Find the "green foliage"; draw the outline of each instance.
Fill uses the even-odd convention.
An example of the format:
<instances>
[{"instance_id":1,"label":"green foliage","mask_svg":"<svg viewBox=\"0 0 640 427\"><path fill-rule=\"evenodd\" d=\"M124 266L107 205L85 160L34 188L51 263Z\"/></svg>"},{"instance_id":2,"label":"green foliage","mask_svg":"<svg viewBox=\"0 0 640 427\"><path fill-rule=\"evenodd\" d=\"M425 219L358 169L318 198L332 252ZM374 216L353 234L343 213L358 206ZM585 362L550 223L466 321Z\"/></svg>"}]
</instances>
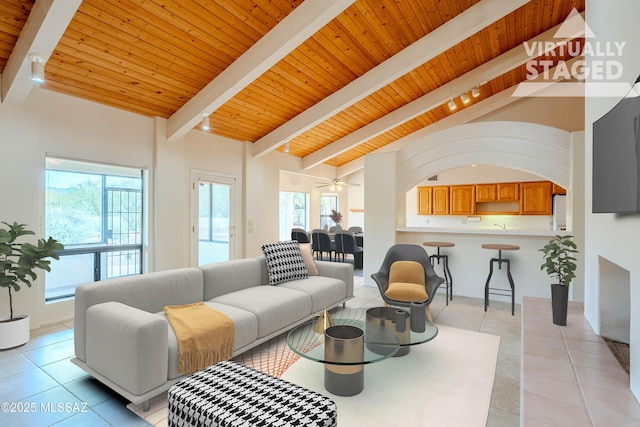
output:
<instances>
[{"instance_id":1,"label":"green foliage","mask_svg":"<svg viewBox=\"0 0 640 427\"><path fill-rule=\"evenodd\" d=\"M27 229L25 224L1 222L9 229L0 228L0 287L7 288L9 293L10 317L13 318L12 291L19 292L22 284L31 287L32 281L37 279L36 269L50 271L50 261L45 258L59 259L57 252L65 248L56 240L50 237L46 240L40 238L36 245L26 242L22 243L16 242L20 237L36 234L32 231Z\"/></svg>"},{"instance_id":2,"label":"green foliage","mask_svg":"<svg viewBox=\"0 0 640 427\"><path fill-rule=\"evenodd\" d=\"M541 270L545 270L548 275L553 278L557 278L560 285L569 286L573 278L575 278L575 271L577 267L576 259L573 255L578 253L577 246L573 241L573 235L561 236L557 235L552 239L539 251L543 252L543 256L544 262L541 266Z\"/></svg>"}]
</instances>

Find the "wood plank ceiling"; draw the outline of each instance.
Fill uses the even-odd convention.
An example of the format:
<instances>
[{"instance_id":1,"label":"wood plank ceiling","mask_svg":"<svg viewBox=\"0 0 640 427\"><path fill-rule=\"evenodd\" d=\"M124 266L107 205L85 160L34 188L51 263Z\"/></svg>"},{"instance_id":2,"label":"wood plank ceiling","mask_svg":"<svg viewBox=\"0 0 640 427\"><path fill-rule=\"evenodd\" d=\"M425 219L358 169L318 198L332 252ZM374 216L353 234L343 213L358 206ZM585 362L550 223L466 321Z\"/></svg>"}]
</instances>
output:
<instances>
[{"instance_id":1,"label":"wood plank ceiling","mask_svg":"<svg viewBox=\"0 0 640 427\"><path fill-rule=\"evenodd\" d=\"M148 116L170 117L300 5L304 0L84 0L46 64L44 88ZM357 0L331 21L210 114L211 133L241 141L257 141L376 67L478 3L481 0ZM292 138L289 153L303 159L450 82L563 22L574 8L581 12L585 10L585 0L532 0L397 79ZM339 153L338 159L324 159L328 164L341 166L453 114L444 103ZM0 73L4 69L34 4L34 0L3 0L0 4ZM452 94L459 111L489 98L526 80L526 65L521 65L485 82L477 82L481 94L465 105L460 100L459 93ZM548 56L555 61L568 58L559 56Z\"/></svg>"}]
</instances>

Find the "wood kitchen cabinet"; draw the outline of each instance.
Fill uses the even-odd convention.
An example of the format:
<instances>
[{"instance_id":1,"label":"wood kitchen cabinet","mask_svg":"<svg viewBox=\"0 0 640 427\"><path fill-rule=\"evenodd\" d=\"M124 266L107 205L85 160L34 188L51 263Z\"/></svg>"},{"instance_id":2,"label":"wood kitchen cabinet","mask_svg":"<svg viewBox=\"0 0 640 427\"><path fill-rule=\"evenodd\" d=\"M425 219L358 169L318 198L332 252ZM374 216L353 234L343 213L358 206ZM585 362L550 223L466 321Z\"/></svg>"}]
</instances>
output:
<instances>
[{"instance_id":1,"label":"wood kitchen cabinet","mask_svg":"<svg viewBox=\"0 0 640 427\"><path fill-rule=\"evenodd\" d=\"M566 189L554 183L552 185L552 194L555 195L565 195L566 193Z\"/></svg>"},{"instance_id":2,"label":"wood kitchen cabinet","mask_svg":"<svg viewBox=\"0 0 640 427\"><path fill-rule=\"evenodd\" d=\"M476 184L476 202L493 202L497 200L497 184Z\"/></svg>"},{"instance_id":3,"label":"wood kitchen cabinet","mask_svg":"<svg viewBox=\"0 0 640 427\"><path fill-rule=\"evenodd\" d=\"M418 215L431 215L433 212L432 203L432 199L433 187L427 186L419 186L417 194L418 196Z\"/></svg>"},{"instance_id":4,"label":"wood kitchen cabinet","mask_svg":"<svg viewBox=\"0 0 640 427\"><path fill-rule=\"evenodd\" d=\"M501 183L497 184L497 201L508 202L515 201L519 201L520 197L520 183L516 182L514 183Z\"/></svg>"},{"instance_id":5,"label":"wood kitchen cabinet","mask_svg":"<svg viewBox=\"0 0 640 427\"><path fill-rule=\"evenodd\" d=\"M548 181L540 181L538 182L525 182L521 183L520 213L524 215L552 215L552 183Z\"/></svg>"},{"instance_id":6,"label":"wood kitchen cabinet","mask_svg":"<svg viewBox=\"0 0 640 427\"><path fill-rule=\"evenodd\" d=\"M457 185L450 187L450 214L455 215L471 215L475 213L475 185Z\"/></svg>"},{"instance_id":7,"label":"wood kitchen cabinet","mask_svg":"<svg viewBox=\"0 0 640 427\"><path fill-rule=\"evenodd\" d=\"M449 186L434 186L432 192L432 213L436 215L444 215L449 214Z\"/></svg>"}]
</instances>

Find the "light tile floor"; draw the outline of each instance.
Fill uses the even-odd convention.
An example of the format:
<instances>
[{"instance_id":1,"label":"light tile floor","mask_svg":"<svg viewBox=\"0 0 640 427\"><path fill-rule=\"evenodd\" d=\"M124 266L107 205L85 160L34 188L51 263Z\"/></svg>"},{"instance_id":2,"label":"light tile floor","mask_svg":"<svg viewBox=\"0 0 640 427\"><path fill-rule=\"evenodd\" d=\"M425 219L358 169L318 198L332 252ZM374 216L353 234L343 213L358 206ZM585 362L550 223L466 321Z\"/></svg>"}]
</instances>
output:
<instances>
[{"instance_id":1,"label":"light tile floor","mask_svg":"<svg viewBox=\"0 0 640 427\"><path fill-rule=\"evenodd\" d=\"M551 303L549 299L525 297L523 305L522 400L522 425L526 427L563 426L597 427L620 426L631 427L640 425L640 406L629 388L629 376L601 337L595 335L584 317L582 304L570 301L566 326L557 326L552 324Z\"/></svg>"},{"instance_id":2,"label":"light tile floor","mask_svg":"<svg viewBox=\"0 0 640 427\"><path fill-rule=\"evenodd\" d=\"M126 401L97 382L69 361L74 352L72 322L65 322L33 331L30 342L19 348L0 352L0 404L11 405L10 409L24 411L20 413L6 411L0 405L0 426L144 426L149 425L126 408ZM436 323L476 331L500 335L501 341L491 405L487 427L512 427L520 425L521 325L521 309L517 305L515 316L511 316L509 303L492 301L488 311L484 313L483 300L457 296L446 306L443 291L432 303L432 312ZM362 277L356 277L355 298L349 301L348 306L357 307L382 305L377 288L362 285ZM589 389L588 402L600 397L597 385L615 381L618 377L589 375L588 364L596 361L585 360L583 365L576 365L576 371L582 371L595 387ZM591 346L590 341L581 341L580 335L567 337L567 342L577 346ZM544 353L559 351L556 343L544 342ZM544 318L539 321L544 324L549 324L550 320ZM603 411L596 411L594 417L602 416ZM546 424L525 424L540 427ZM35 412L23 412L32 408ZM564 371L559 370L558 375L563 375Z\"/></svg>"}]
</instances>

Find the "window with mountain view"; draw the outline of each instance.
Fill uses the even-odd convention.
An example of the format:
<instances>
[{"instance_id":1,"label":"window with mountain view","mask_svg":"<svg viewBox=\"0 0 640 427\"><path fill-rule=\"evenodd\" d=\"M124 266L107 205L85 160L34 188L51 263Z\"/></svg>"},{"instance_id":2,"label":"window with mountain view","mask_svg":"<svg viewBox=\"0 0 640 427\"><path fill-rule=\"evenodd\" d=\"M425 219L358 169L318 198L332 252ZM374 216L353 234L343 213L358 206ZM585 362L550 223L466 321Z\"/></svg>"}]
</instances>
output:
<instances>
[{"instance_id":1,"label":"window with mountain view","mask_svg":"<svg viewBox=\"0 0 640 427\"><path fill-rule=\"evenodd\" d=\"M139 274L143 272L143 181L144 171L140 169L47 157L45 192L45 229L47 234L62 242L66 247L60 254L60 261L55 261L51 272L47 273L45 299L49 301L73 296L76 288L79 284L111 278Z\"/></svg>"}]
</instances>

